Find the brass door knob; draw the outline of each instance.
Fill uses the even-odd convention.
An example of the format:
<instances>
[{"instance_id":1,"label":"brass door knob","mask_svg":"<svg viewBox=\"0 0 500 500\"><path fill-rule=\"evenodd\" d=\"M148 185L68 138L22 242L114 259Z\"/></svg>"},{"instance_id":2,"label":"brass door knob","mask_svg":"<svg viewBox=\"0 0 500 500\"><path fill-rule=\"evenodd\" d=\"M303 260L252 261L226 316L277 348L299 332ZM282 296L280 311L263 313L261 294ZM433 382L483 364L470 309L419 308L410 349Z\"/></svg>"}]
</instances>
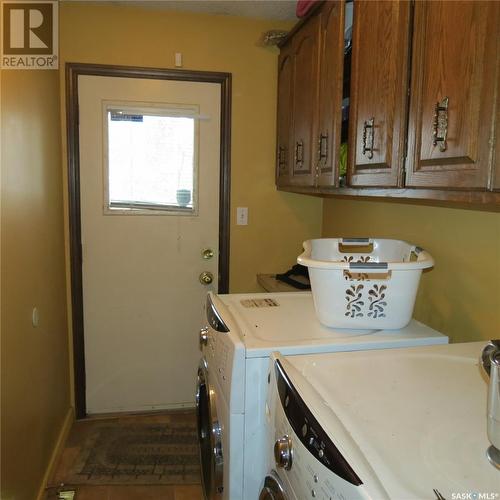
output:
<instances>
[{"instance_id":1,"label":"brass door knob","mask_svg":"<svg viewBox=\"0 0 500 500\"><path fill-rule=\"evenodd\" d=\"M199 281L204 285L208 285L212 283L213 281L213 274L210 272L204 271L206 272L202 272L199 276Z\"/></svg>"},{"instance_id":2,"label":"brass door knob","mask_svg":"<svg viewBox=\"0 0 500 500\"><path fill-rule=\"evenodd\" d=\"M207 248L202 251L202 255L203 259L207 260L211 259L214 255L214 251L212 249L208 248Z\"/></svg>"}]
</instances>

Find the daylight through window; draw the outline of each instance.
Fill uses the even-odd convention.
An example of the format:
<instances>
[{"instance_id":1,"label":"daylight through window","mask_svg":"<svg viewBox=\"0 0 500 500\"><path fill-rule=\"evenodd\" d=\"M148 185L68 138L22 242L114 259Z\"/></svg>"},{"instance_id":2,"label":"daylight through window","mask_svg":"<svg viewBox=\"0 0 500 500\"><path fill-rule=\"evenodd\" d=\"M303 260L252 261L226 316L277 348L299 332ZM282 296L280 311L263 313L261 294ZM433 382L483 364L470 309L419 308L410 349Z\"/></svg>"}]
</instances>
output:
<instances>
[{"instance_id":1,"label":"daylight through window","mask_svg":"<svg viewBox=\"0 0 500 500\"><path fill-rule=\"evenodd\" d=\"M195 183L196 175L195 132L196 118L188 116L183 116L164 110L145 112L123 108L123 109L107 109L108 171L108 210L155 210L192 212L195 207Z\"/></svg>"}]
</instances>

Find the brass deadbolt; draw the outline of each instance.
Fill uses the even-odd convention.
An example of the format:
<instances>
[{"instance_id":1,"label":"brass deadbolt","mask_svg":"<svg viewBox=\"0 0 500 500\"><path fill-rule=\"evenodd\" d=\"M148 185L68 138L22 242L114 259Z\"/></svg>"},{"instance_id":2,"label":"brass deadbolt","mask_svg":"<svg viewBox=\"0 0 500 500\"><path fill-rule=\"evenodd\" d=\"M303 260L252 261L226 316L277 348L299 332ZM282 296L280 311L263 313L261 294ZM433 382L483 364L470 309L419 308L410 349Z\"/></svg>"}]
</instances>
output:
<instances>
[{"instance_id":1,"label":"brass deadbolt","mask_svg":"<svg viewBox=\"0 0 500 500\"><path fill-rule=\"evenodd\" d=\"M207 248L202 251L202 255L203 259L208 260L214 257L214 252L212 249L208 248Z\"/></svg>"}]
</instances>

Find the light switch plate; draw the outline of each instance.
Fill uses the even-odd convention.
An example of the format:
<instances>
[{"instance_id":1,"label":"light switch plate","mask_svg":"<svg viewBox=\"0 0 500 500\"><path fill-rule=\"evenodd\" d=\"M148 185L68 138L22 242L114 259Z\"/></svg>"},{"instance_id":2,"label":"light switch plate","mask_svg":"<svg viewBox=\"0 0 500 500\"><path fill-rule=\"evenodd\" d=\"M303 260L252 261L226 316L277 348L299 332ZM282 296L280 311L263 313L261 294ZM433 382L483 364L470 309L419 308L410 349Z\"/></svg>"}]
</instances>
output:
<instances>
[{"instance_id":1,"label":"light switch plate","mask_svg":"<svg viewBox=\"0 0 500 500\"><path fill-rule=\"evenodd\" d=\"M237 207L237 225L248 225L248 207Z\"/></svg>"},{"instance_id":2,"label":"light switch plate","mask_svg":"<svg viewBox=\"0 0 500 500\"><path fill-rule=\"evenodd\" d=\"M75 497L76 490L67 490L65 491L60 491L58 495L59 495L58 498L62 500L73 500Z\"/></svg>"}]
</instances>

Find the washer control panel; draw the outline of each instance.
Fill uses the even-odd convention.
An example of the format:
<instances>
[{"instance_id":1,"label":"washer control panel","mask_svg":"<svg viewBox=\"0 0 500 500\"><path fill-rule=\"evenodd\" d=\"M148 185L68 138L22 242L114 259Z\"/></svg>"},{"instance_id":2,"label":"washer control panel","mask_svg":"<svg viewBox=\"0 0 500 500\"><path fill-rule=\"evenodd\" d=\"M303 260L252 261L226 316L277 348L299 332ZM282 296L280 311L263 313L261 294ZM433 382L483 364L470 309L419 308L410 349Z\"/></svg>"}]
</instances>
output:
<instances>
[{"instance_id":1,"label":"washer control panel","mask_svg":"<svg viewBox=\"0 0 500 500\"><path fill-rule=\"evenodd\" d=\"M329 436L325 432L291 383L279 360L275 360L269 391L275 391L274 398L269 398L271 418L274 424L274 446L286 442L288 447L292 450L290 464L288 468L276 462L278 474L296 497L305 500L309 498L325 500L349 500L367 498L363 487L363 483L341 454ZM277 453L276 458L282 458Z\"/></svg>"},{"instance_id":2,"label":"washer control panel","mask_svg":"<svg viewBox=\"0 0 500 500\"><path fill-rule=\"evenodd\" d=\"M233 412L243 411L244 399L244 393L239 388L243 384L245 352L237 333L237 327L232 317L218 297L209 292L206 303L206 313L207 325L201 328L199 336L200 347L207 364L210 377L216 379L228 404Z\"/></svg>"},{"instance_id":3,"label":"washer control panel","mask_svg":"<svg viewBox=\"0 0 500 500\"><path fill-rule=\"evenodd\" d=\"M217 331L209 327L203 327L200 332L200 337L203 336L207 339L204 343L200 342L202 351L208 364L211 375L218 379L219 383L224 390L227 386L228 392L230 382L232 366L232 348L231 343L228 338L225 338L223 333Z\"/></svg>"},{"instance_id":4,"label":"washer control panel","mask_svg":"<svg viewBox=\"0 0 500 500\"><path fill-rule=\"evenodd\" d=\"M354 485L359 485L363 483L339 451L330 438L319 424L314 416L293 386L287 376L279 360L277 360L275 364L277 386L278 390L279 398L285 414L292 428L299 439L312 456L316 458L320 463L340 477Z\"/></svg>"},{"instance_id":5,"label":"washer control panel","mask_svg":"<svg viewBox=\"0 0 500 500\"><path fill-rule=\"evenodd\" d=\"M229 329L222 317L215 304L211 294L207 294L206 305L206 313L207 319L209 324L212 329L218 332L224 333L228 333Z\"/></svg>"},{"instance_id":6,"label":"washer control panel","mask_svg":"<svg viewBox=\"0 0 500 500\"><path fill-rule=\"evenodd\" d=\"M232 366L232 344L228 336L230 331L226 323L222 318L220 313L217 308L211 294L207 294L206 309L207 326L201 328L200 333L200 346L209 366L212 375L218 379L222 387L227 386L228 379L230 379Z\"/></svg>"}]
</instances>

